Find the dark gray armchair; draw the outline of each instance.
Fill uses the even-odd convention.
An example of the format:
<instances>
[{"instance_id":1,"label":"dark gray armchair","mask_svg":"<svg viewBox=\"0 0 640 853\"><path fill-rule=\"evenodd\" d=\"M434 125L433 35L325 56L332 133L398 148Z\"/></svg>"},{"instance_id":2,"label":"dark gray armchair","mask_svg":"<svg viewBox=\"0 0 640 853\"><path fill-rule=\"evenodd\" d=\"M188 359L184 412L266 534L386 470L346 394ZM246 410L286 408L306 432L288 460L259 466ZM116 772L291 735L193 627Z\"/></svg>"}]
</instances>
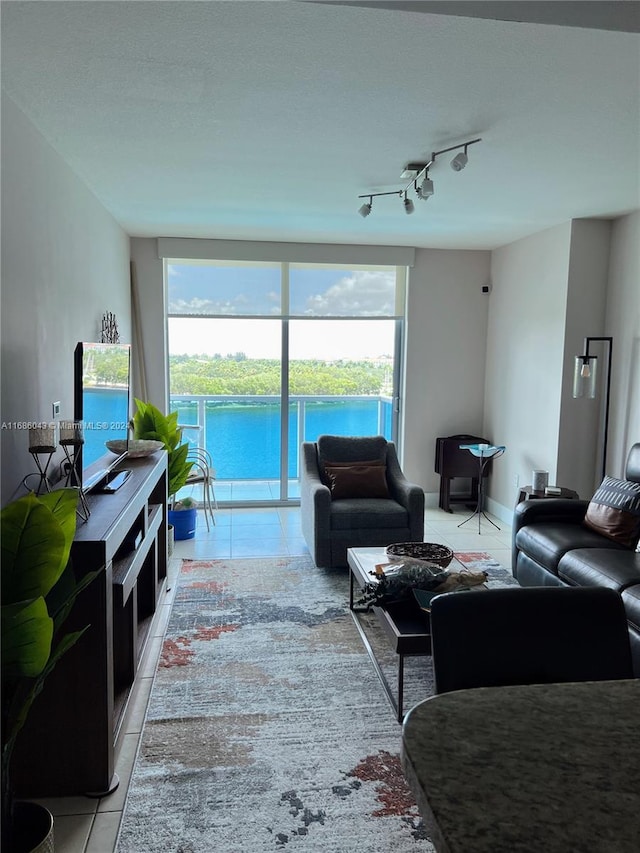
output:
<instances>
[{"instance_id":1,"label":"dark gray armchair","mask_svg":"<svg viewBox=\"0 0 640 853\"><path fill-rule=\"evenodd\" d=\"M346 549L353 547L385 546L396 542L424 541L424 491L405 478L398 461L395 445L382 436L362 437L325 436L319 436L317 443L304 442L301 447L301 520L303 534L317 567L347 567Z\"/></svg>"}]
</instances>

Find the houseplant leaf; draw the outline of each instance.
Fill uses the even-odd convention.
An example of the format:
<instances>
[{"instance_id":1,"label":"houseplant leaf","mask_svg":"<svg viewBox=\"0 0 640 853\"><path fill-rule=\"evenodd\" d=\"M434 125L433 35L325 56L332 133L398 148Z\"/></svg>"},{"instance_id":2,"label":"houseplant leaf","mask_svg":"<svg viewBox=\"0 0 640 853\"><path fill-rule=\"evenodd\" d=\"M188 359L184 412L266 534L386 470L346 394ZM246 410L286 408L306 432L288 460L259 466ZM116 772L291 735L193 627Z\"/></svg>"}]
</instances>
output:
<instances>
[{"instance_id":1,"label":"houseplant leaf","mask_svg":"<svg viewBox=\"0 0 640 853\"><path fill-rule=\"evenodd\" d=\"M34 678L41 674L45 668L49 659L54 628L54 621L49 615L44 597L2 606L2 645L1 652L3 678L27 677Z\"/></svg>"},{"instance_id":2,"label":"houseplant leaf","mask_svg":"<svg viewBox=\"0 0 640 853\"><path fill-rule=\"evenodd\" d=\"M182 443L182 431L178 426L178 411L165 415L151 403L147 403L136 398L135 400L137 411L133 418L134 426L134 437L138 439L152 439L162 441L168 454L168 494L170 498L184 486L194 463L186 460L190 445L186 442Z\"/></svg>"},{"instance_id":3,"label":"houseplant leaf","mask_svg":"<svg viewBox=\"0 0 640 853\"><path fill-rule=\"evenodd\" d=\"M40 497L31 494L17 500L5 507L0 514L0 521L2 532L1 552L2 566L2 597L3 605L46 596L59 579L68 561L76 525L77 490L66 489Z\"/></svg>"},{"instance_id":4,"label":"houseplant leaf","mask_svg":"<svg viewBox=\"0 0 640 853\"><path fill-rule=\"evenodd\" d=\"M63 622L78 594L98 573L87 573L77 584L68 561L76 527L76 512L79 495L77 489L62 489L40 497L31 494L8 504L0 514L2 561L2 646L1 652L2 676L2 826L3 850L7 840L10 849L13 829L13 800L10 779L11 759L16 740L27 719L33 703L43 688L46 679L60 658L75 644L86 628L67 634L62 633Z\"/></svg>"}]
</instances>

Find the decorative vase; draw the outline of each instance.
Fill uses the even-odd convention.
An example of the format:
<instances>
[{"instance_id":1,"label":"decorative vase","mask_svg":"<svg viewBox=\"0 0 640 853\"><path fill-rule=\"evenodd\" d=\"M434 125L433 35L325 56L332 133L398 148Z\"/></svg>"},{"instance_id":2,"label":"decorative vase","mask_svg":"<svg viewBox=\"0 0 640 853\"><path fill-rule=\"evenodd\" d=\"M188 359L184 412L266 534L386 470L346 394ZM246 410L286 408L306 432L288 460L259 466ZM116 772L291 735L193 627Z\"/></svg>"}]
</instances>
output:
<instances>
[{"instance_id":1,"label":"decorative vase","mask_svg":"<svg viewBox=\"0 0 640 853\"><path fill-rule=\"evenodd\" d=\"M196 507L178 510L168 510L168 521L174 528L174 537L176 541L190 539L195 537L197 513Z\"/></svg>"},{"instance_id":2,"label":"decorative vase","mask_svg":"<svg viewBox=\"0 0 640 853\"><path fill-rule=\"evenodd\" d=\"M12 849L7 853L54 853L54 819L50 811L40 804L27 801L19 801L14 804L13 841Z\"/></svg>"}]
</instances>

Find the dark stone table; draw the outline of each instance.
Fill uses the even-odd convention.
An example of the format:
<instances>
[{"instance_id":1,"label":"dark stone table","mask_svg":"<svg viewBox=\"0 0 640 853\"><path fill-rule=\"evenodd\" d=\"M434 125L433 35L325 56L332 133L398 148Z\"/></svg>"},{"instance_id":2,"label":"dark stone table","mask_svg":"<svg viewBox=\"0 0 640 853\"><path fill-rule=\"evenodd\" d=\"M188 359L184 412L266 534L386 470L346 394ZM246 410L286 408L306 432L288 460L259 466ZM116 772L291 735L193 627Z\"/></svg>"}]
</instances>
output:
<instances>
[{"instance_id":1,"label":"dark stone table","mask_svg":"<svg viewBox=\"0 0 640 853\"><path fill-rule=\"evenodd\" d=\"M619 853L639 853L640 841L640 680L634 680L473 689L441 694L421 702L407 714L403 727L403 768L438 853Z\"/></svg>"}]
</instances>

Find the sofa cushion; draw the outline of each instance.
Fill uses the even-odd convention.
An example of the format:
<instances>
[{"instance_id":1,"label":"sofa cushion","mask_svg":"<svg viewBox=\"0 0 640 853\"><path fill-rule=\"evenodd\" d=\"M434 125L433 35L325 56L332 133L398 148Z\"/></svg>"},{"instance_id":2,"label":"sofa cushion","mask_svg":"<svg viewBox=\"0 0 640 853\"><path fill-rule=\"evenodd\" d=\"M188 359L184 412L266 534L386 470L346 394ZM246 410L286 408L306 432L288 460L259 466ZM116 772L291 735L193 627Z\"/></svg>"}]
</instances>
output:
<instances>
[{"instance_id":1,"label":"sofa cushion","mask_svg":"<svg viewBox=\"0 0 640 853\"><path fill-rule=\"evenodd\" d=\"M620 591L633 584L640 583L640 553L629 551L625 549L599 548L573 550L567 553L561 558L558 568L558 576L569 585L588 586L604 586Z\"/></svg>"},{"instance_id":2,"label":"sofa cushion","mask_svg":"<svg viewBox=\"0 0 640 853\"><path fill-rule=\"evenodd\" d=\"M406 528L410 525L407 512L401 505L390 499L351 498L332 502L330 506L330 530L379 529Z\"/></svg>"},{"instance_id":3,"label":"sofa cushion","mask_svg":"<svg viewBox=\"0 0 640 853\"><path fill-rule=\"evenodd\" d=\"M609 477L605 477L590 502L584 520L584 524L604 536L629 548L634 548L640 537L640 483Z\"/></svg>"},{"instance_id":4,"label":"sofa cushion","mask_svg":"<svg viewBox=\"0 0 640 853\"><path fill-rule=\"evenodd\" d=\"M628 621L636 631L640 632L640 583L628 588L622 592L622 598Z\"/></svg>"},{"instance_id":5,"label":"sofa cushion","mask_svg":"<svg viewBox=\"0 0 640 853\"><path fill-rule=\"evenodd\" d=\"M353 498L389 498L389 492L386 477L386 466L380 463L372 464L361 463L363 464L344 464L336 466L324 465L329 487L331 491L333 500Z\"/></svg>"},{"instance_id":6,"label":"sofa cushion","mask_svg":"<svg viewBox=\"0 0 640 853\"><path fill-rule=\"evenodd\" d=\"M622 546L608 539L601 536L594 531L580 524L545 521L537 524L526 525L516 532L515 546L553 573L557 574L558 564L565 553L572 550L582 548L608 548L622 550Z\"/></svg>"}]
</instances>

